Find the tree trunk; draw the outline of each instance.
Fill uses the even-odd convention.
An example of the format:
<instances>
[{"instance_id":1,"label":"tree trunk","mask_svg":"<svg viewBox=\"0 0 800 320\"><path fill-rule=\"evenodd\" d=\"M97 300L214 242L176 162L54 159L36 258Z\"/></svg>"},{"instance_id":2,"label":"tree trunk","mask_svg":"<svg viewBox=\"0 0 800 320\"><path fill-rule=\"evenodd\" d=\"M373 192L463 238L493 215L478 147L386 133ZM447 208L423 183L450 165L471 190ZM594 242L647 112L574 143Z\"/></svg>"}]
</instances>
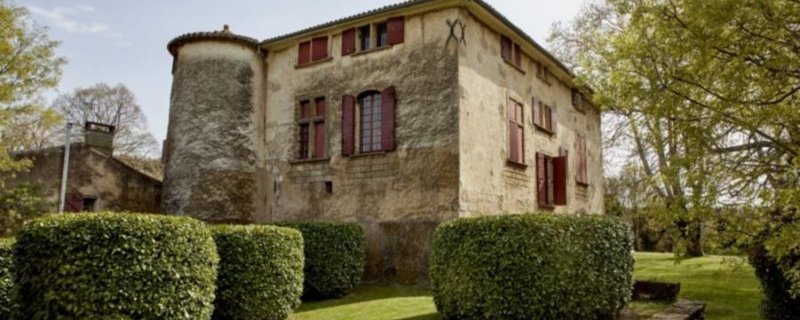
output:
<instances>
[{"instance_id":1,"label":"tree trunk","mask_svg":"<svg viewBox=\"0 0 800 320\"><path fill-rule=\"evenodd\" d=\"M682 255L687 258L698 257L704 256L702 241L702 223L697 220L693 219L688 221L684 220L679 220L677 224L683 241L685 241L685 250Z\"/></svg>"}]
</instances>

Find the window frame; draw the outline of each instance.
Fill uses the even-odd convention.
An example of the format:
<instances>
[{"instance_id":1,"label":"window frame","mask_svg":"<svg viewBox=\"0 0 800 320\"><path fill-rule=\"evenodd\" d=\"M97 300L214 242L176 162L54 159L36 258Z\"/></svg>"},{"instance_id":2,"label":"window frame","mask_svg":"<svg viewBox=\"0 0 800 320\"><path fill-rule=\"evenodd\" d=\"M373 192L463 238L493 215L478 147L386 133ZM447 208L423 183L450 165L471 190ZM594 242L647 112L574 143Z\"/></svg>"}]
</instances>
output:
<instances>
[{"instance_id":1,"label":"window frame","mask_svg":"<svg viewBox=\"0 0 800 320\"><path fill-rule=\"evenodd\" d=\"M383 125L382 121L383 117L382 111L383 95L381 91L375 90L368 90L360 93L356 98L356 116L355 123L356 127L355 144L355 154L372 154L384 152L381 142ZM369 148L365 148L364 142L365 138L365 107L364 102L366 97L371 97L370 114L370 120L369 135L370 141ZM374 117L377 111L378 117Z\"/></svg>"},{"instance_id":2,"label":"window frame","mask_svg":"<svg viewBox=\"0 0 800 320\"><path fill-rule=\"evenodd\" d=\"M518 71L524 74L527 72L523 69L522 60L523 53L519 44L515 42L509 37L501 34L500 49L500 55L502 60L506 63L513 67ZM508 44L508 56L505 55L506 49L506 44Z\"/></svg>"},{"instance_id":3,"label":"window frame","mask_svg":"<svg viewBox=\"0 0 800 320\"><path fill-rule=\"evenodd\" d=\"M297 47L298 52L297 59L295 67L298 68L316 64L331 60L332 60L332 37L329 35L320 35L308 38L307 38L302 41L299 41ZM317 40L325 37L325 56L314 59L314 44ZM308 61L304 62L301 62L301 56L303 53L301 48L305 45L308 45Z\"/></svg>"},{"instance_id":4,"label":"window frame","mask_svg":"<svg viewBox=\"0 0 800 320\"><path fill-rule=\"evenodd\" d=\"M552 84L552 74L549 70L549 68L540 61L536 61L536 77L549 86L553 85Z\"/></svg>"},{"instance_id":5,"label":"window frame","mask_svg":"<svg viewBox=\"0 0 800 320\"><path fill-rule=\"evenodd\" d=\"M524 166L527 166L525 159L525 127L524 104L513 98L508 98L507 109L507 142L508 140L507 146L508 150L507 155L507 161L512 164ZM518 152L518 159L514 159L514 148L512 136L516 135L516 130L519 130L519 134L517 142L519 144L517 152Z\"/></svg>"},{"instance_id":6,"label":"window frame","mask_svg":"<svg viewBox=\"0 0 800 320\"><path fill-rule=\"evenodd\" d=\"M297 104L297 116L296 125L297 127L295 144L297 149L295 155L296 161L315 161L328 159L328 154L329 150L328 143L328 129L326 124L326 120L328 111L326 97L322 96L300 99ZM317 141L318 137L318 126L322 126L322 139L321 150L318 149ZM308 103L308 114L305 113L305 103ZM304 135L304 127L305 129L305 138Z\"/></svg>"},{"instance_id":7,"label":"window frame","mask_svg":"<svg viewBox=\"0 0 800 320\"><path fill-rule=\"evenodd\" d=\"M555 128L557 122L554 115L554 108L540 100L535 102L534 108L538 108L534 113L534 124L536 128L550 135L554 135L556 132Z\"/></svg>"}]
</instances>

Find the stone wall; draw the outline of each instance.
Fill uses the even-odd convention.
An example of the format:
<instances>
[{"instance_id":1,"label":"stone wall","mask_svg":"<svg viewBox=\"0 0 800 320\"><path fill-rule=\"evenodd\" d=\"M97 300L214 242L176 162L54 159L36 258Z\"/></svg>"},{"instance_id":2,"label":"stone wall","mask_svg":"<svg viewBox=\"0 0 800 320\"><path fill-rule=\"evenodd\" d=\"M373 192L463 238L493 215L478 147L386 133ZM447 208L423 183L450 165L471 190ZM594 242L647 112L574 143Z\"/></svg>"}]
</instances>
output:
<instances>
[{"instance_id":1,"label":"stone wall","mask_svg":"<svg viewBox=\"0 0 800 320\"><path fill-rule=\"evenodd\" d=\"M96 197L95 210L100 211L125 211L155 213L161 212L160 204L161 194L161 182L137 171L103 153L93 149L84 147L80 144L73 144L70 153L70 162L67 189L67 193L79 193L86 197ZM34 183L40 185L45 197L54 204L53 209L57 208L61 183L63 156L63 148L50 148L25 155L32 160L33 165L28 172L18 173L16 177L7 181L7 186L12 187L25 183Z\"/></svg>"},{"instance_id":2,"label":"stone wall","mask_svg":"<svg viewBox=\"0 0 800 320\"><path fill-rule=\"evenodd\" d=\"M236 43L194 42L179 47L175 64L166 148L164 211L169 213L190 215L208 221L229 221L250 222L262 219L264 213L263 186L258 179L264 152L263 142L264 76L262 61L255 49Z\"/></svg>"},{"instance_id":3,"label":"stone wall","mask_svg":"<svg viewBox=\"0 0 800 320\"><path fill-rule=\"evenodd\" d=\"M267 196L272 221L289 221L304 220L357 222L366 229L368 248L367 281L390 280L405 283L426 282L430 239L434 228L439 222L456 216L458 204L458 57L455 48L444 46L450 30L445 21L458 15L456 8L405 17L405 42L384 50L351 56L341 57L341 31L352 26L344 26L330 33L332 60L306 67L296 68L297 43L283 48L271 48L267 60L267 166L270 189ZM367 90L382 90L389 86L396 87L396 134L397 150L383 154L346 157L341 157L341 104L343 95L356 95ZM330 158L320 162L295 163L297 141L296 108L299 100L324 96L326 100L326 149ZM326 193L325 182L332 183L332 193ZM376 17L376 22L386 18Z\"/></svg>"},{"instance_id":4,"label":"stone wall","mask_svg":"<svg viewBox=\"0 0 800 320\"><path fill-rule=\"evenodd\" d=\"M466 43L459 51L459 84L461 88L459 121L460 131L460 216L467 216L507 212L520 213L552 210L537 207L536 190L536 152L558 157L560 147L569 152L568 205L555 207L555 213L603 213L603 176L601 150L600 115L595 109L581 113L571 105L571 87L563 81L555 79L549 85L536 77L536 66L533 59L545 62L556 75L562 77L568 76L551 61L507 27L491 19L478 20L470 11L461 10L460 18L467 26L465 34ZM507 122L507 102L511 98L524 104L524 157L527 167L516 166L507 164L508 133ZM550 136L534 128L531 102L533 98L544 101L556 108L557 134ZM589 187L578 186L575 181L578 159L575 152L575 136L579 132L587 137ZM500 51L501 36L500 31L520 45L526 54L522 58L521 71L503 60Z\"/></svg>"}]
</instances>

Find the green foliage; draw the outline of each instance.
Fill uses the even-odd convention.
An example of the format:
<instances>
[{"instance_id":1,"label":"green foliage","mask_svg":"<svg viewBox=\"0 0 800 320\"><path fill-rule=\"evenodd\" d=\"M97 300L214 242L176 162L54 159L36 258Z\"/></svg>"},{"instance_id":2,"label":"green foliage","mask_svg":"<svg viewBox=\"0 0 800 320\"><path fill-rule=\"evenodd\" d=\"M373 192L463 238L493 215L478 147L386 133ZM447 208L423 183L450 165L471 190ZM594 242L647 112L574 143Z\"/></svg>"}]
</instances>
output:
<instances>
[{"instance_id":1,"label":"green foliage","mask_svg":"<svg viewBox=\"0 0 800 320\"><path fill-rule=\"evenodd\" d=\"M39 185L27 184L0 192L0 237L5 237L15 235L22 226L24 222L42 215L46 212L50 212L56 207L44 198Z\"/></svg>"},{"instance_id":2,"label":"green foliage","mask_svg":"<svg viewBox=\"0 0 800 320\"><path fill-rule=\"evenodd\" d=\"M16 297L20 313L26 319L209 319L212 314L218 259L214 242L209 231L204 224L192 218L122 213L94 213L88 214L53 215L29 221L19 233L14 250Z\"/></svg>"},{"instance_id":3,"label":"green foliage","mask_svg":"<svg viewBox=\"0 0 800 320\"><path fill-rule=\"evenodd\" d=\"M226 226L222 225L213 227L212 231L220 257L220 263L215 304L214 319L286 319L291 312L300 305L300 297L302 293L303 273L303 239L300 233L293 229L271 226L256 225L244 226Z\"/></svg>"},{"instance_id":4,"label":"green foliage","mask_svg":"<svg viewBox=\"0 0 800 320\"><path fill-rule=\"evenodd\" d=\"M13 293L13 248L14 240L9 238L0 239L0 319L10 319L13 308L13 301L12 297Z\"/></svg>"},{"instance_id":5,"label":"green foliage","mask_svg":"<svg viewBox=\"0 0 800 320\"><path fill-rule=\"evenodd\" d=\"M630 299L633 267L632 244L626 224L619 219L599 216L512 215L452 220L441 225L435 231L433 242L430 273L434 298L438 310L445 318L456 319L594 319L615 315Z\"/></svg>"},{"instance_id":6,"label":"green foliage","mask_svg":"<svg viewBox=\"0 0 800 320\"><path fill-rule=\"evenodd\" d=\"M749 257L750 263L752 264L761 283L765 298L762 302L761 309L762 317L767 320L791 320L800 318L800 298L792 296L791 290L793 283L787 278L778 262L768 254L767 250L763 247L757 247L752 250ZM800 261L800 256L785 256L781 259L790 259L796 262Z\"/></svg>"},{"instance_id":7,"label":"green foliage","mask_svg":"<svg viewBox=\"0 0 800 320\"><path fill-rule=\"evenodd\" d=\"M358 224L317 223L292 223L283 225L300 231L303 235L305 246L304 252L305 258L303 300L315 300L341 297L352 291L360 281L363 274L366 255L366 247L364 231Z\"/></svg>"},{"instance_id":8,"label":"green foliage","mask_svg":"<svg viewBox=\"0 0 800 320\"><path fill-rule=\"evenodd\" d=\"M33 103L38 97L42 90L55 87L60 77L61 69L66 60L55 56L55 49L59 43L49 40L43 29L30 25L27 11L23 8L15 6L7 0L0 0L0 58L0 106L0 174L23 170L29 165L29 161L13 159L8 153L18 147L10 136L18 135L20 129L9 125L16 123L19 116L29 114Z\"/></svg>"}]
</instances>

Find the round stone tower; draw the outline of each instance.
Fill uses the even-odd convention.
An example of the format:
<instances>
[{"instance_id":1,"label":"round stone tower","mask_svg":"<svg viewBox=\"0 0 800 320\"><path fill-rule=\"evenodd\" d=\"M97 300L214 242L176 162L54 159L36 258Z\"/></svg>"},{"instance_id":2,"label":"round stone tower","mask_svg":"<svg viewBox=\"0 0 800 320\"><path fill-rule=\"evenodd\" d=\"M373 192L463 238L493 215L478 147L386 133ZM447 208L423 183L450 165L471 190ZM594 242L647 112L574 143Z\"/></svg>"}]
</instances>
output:
<instances>
[{"instance_id":1,"label":"round stone tower","mask_svg":"<svg viewBox=\"0 0 800 320\"><path fill-rule=\"evenodd\" d=\"M222 31L193 33L182 35L170 41L167 47L173 58L173 76L168 131L163 154L165 164L163 198L164 213L187 215L214 222L242 222L263 221L265 213L264 184L260 178L263 174L264 141L265 63L257 40L232 33L226 25Z\"/></svg>"}]
</instances>

